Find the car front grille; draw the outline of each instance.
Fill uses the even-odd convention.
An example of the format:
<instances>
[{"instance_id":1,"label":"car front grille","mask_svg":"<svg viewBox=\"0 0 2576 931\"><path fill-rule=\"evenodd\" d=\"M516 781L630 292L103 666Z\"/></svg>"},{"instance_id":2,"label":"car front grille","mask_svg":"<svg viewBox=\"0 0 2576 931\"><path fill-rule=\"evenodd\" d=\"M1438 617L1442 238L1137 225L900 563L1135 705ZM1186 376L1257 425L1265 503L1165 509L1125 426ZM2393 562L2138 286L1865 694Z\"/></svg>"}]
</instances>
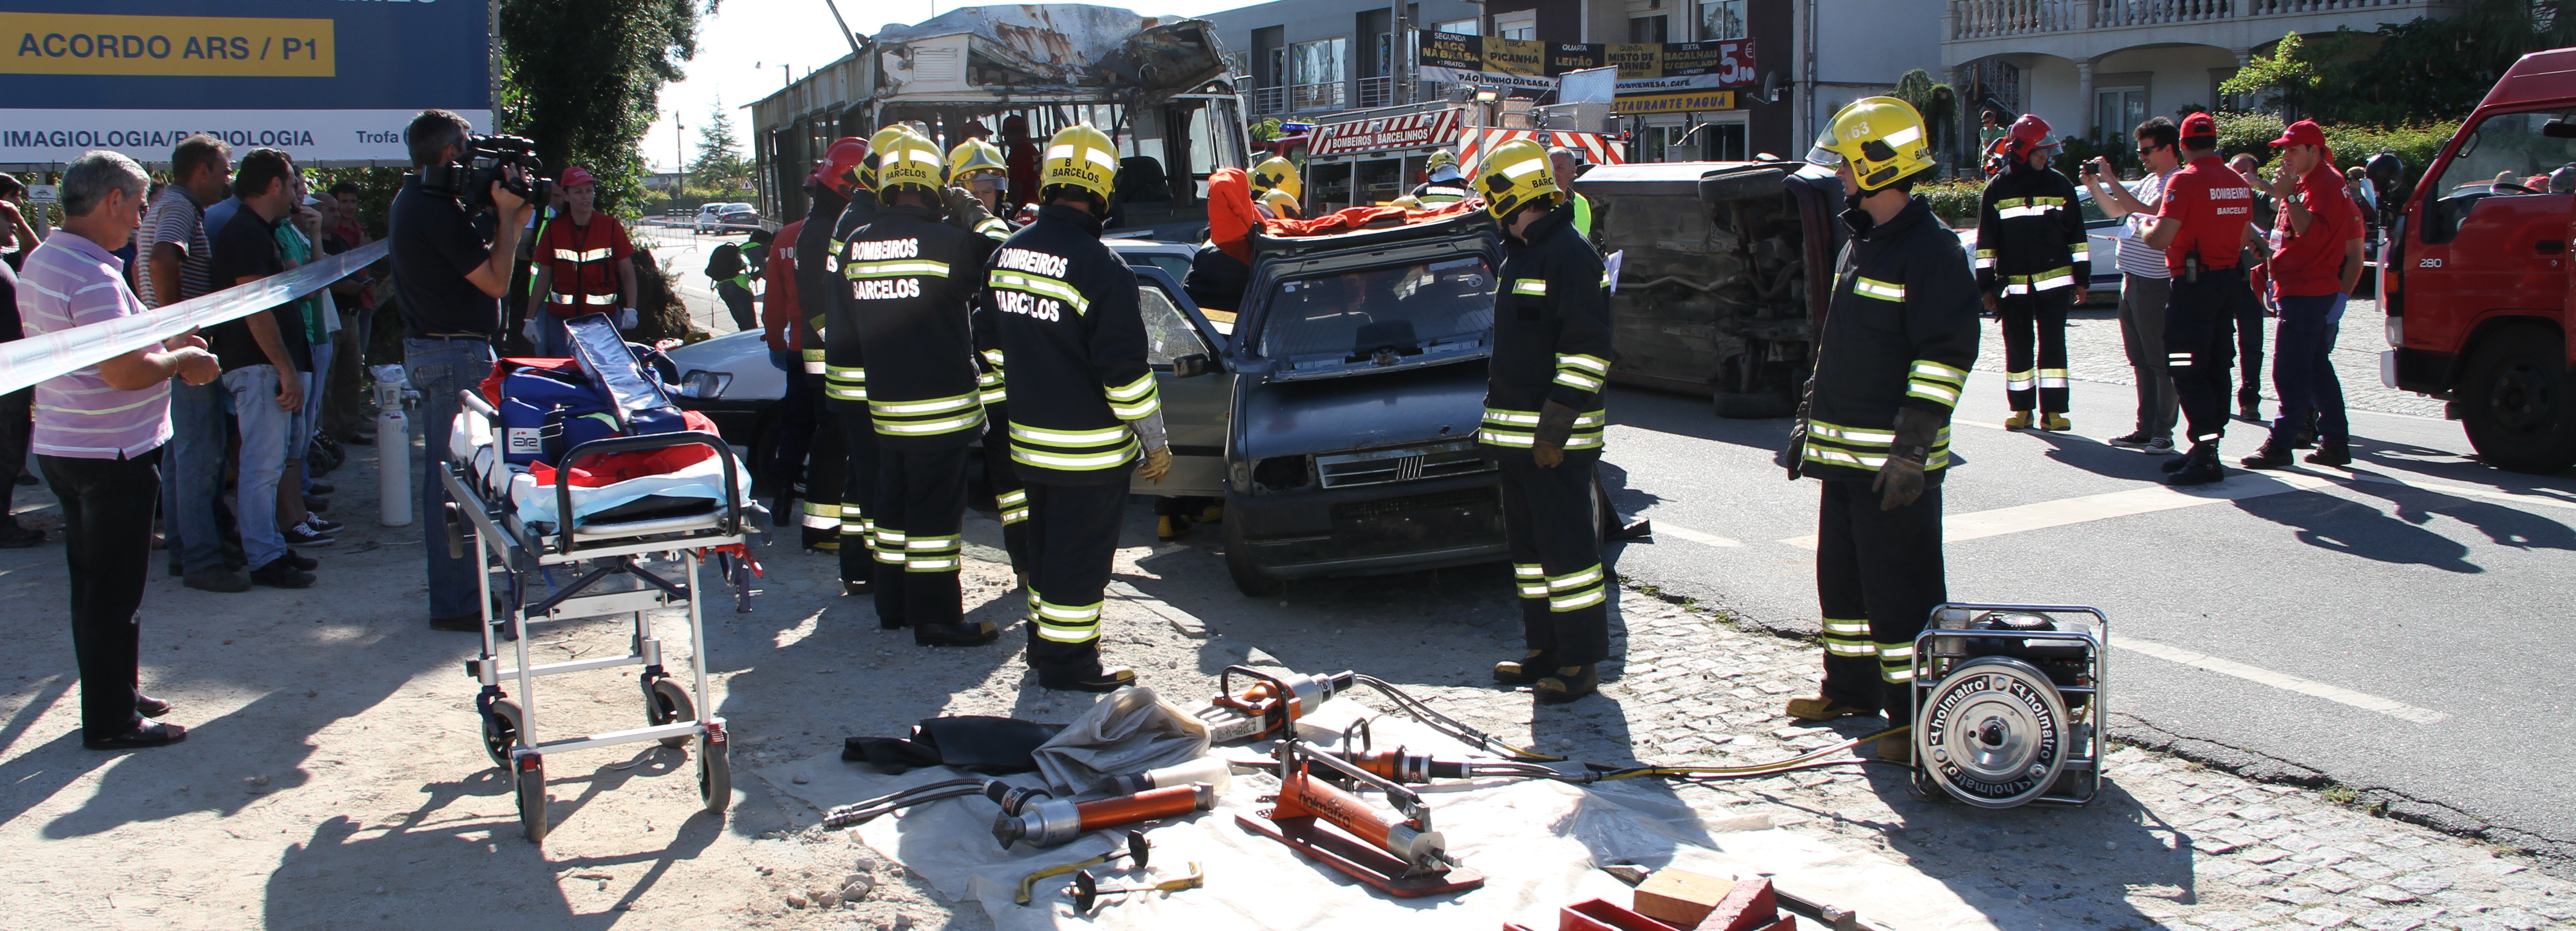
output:
<instances>
[{"instance_id":1,"label":"car front grille","mask_svg":"<svg viewBox=\"0 0 2576 931\"><path fill-rule=\"evenodd\" d=\"M1435 511L1493 505L1498 499L1496 491L1488 486L1340 504L1333 505L1332 515L1336 521L1358 521L1424 511Z\"/></svg>"},{"instance_id":2,"label":"car front grille","mask_svg":"<svg viewBox=\"0 0 2576 931\"><path fill-rule=\"evenodd\" d=\"M1462 476L1494 471L1495 465L1481 456L1470 442L1445 444L1316 457L1317 470L1324 488L1342 488Z\"/></svg>"}]
</instances>

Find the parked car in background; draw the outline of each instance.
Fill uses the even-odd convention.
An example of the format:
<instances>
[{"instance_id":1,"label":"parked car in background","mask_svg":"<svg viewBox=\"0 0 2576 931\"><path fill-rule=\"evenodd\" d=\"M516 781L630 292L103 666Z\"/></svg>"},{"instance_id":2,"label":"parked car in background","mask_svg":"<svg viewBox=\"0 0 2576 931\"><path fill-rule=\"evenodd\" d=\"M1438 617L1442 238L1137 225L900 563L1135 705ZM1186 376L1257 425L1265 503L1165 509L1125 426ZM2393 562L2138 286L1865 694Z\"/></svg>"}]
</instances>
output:
<instances>
[{"instance_id":1,"label":"parked car in background","mask_svg":"<svg viewBox=\"0 0 2576 931\"><path fill-rule=\"evenodd\" d=\"M702 205L694 221L693 232L701 234L732 232L746 232L759 226L759 216L753 204L740 202L714 203Z\"/></svg>"}]
</instances>

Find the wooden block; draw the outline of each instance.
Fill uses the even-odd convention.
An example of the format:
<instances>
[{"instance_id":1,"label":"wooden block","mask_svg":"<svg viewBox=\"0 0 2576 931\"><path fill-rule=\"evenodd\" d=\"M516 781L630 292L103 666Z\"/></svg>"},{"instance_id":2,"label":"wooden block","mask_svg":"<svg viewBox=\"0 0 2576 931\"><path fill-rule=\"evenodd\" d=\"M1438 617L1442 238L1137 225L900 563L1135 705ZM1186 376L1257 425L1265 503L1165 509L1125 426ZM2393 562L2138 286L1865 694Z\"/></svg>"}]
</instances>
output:
<instances>
[{"instance_id":1,"label":"wooden block","mask_svg":"<svg viewBox=\"0 0 2576 931\"><path fill-rule=\"evenodd\" d=\"M1635 888L1633 911L1641 915L1681 927L1695 927L1739 886L1732 880L1708 876L1677 869L1663 869L1653 873Z\"/></svg>"},{"instance_id":2,"label":"wooden block","mask_svg":"<svg viewBox=\"0 0 2576 931\"><path fill-rule=\"evenodd\" d=\"M1699 931L1766 931L1777 926L1779 915L1776 896L1768 879L1758 878L1739 883L1694 926ZM1794 929L1794 917L1790 926Z\"/></svg>"}]
</instances>

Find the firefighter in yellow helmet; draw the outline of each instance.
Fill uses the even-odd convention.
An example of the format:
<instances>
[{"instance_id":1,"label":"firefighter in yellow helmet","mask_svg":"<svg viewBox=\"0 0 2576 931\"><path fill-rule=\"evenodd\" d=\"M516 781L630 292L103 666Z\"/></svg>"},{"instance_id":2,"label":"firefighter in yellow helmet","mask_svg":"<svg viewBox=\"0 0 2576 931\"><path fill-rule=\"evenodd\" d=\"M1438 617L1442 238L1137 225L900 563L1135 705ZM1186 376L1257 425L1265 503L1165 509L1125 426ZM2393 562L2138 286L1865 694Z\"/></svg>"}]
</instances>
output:
<instances>
[{"instance_id":1,"label":"firefighter in yellow helmet","mask_svg":"<svg viewBox=\"0 0 2576 931\"><path fill-rule=\"evenodd\" d=\"M1027 506L1025 487L1013 470L1001 429L1009 422L1003 371L1005 357L998 345L985 345L978 339L979 391L989 429L980 451L1003 533L1004 546L1016 573L1026 574ZM948 157L948 186L945 192L949 224L983 235L995 248L1016 229L998 214L1006 212L1005 200L1010 182L1008 165L999 147L972 137L952 148ZM991 333L986 302L975 301L978 334ZM978 289L984 285L980 278L973 282Z\"/></svg>"},{"instance_id":2,"label":"firefighter in yellow helmet","mask_svg":"<svg viewBox=\"0 0 2576 931\"><path fill-rule=\"evenodd\" d=\"M1133 273L1099 238L1120 161L1107 137L1087 123L1061 130L1048 144L1041 158L1037 217L1002 244L989 263L979 345L998 347L1008 360L1005 388L1010 418L1003 433L1016 474L1027 484L1029 657L1042 688L1102 692L1133 683L1134 670L1102 665L1098 648L1103 600L1132 476L1160 483L1172 464Z\"/></svg>"},{"instance_id":3,"label":"firefighter in yellow helmet","mask_svg":"<svg viewBox=\"0 0 2576 931\"><path fill-rule=\"evenodd\" d=\"M1940 480L1949 461L1950 420L1979 347L1979 291L1958 238L1910 188L1936 171L1920 115L1904 101L1884 96L1863 99L1838 112L1807 160L1838 171L1850 208L1842 215L1852 234L1837 263L1834 288L1819 345L1832 347L1819 355L1784 463L1792 479L1804 475L1822 481L1817 576L1826 667L1820 696L1789 701L1787 713L1807 721L1884 713L1893 725L1910 724L1912 644L1933 607L1947 600L1942 543ZM1880 741L1881 758L1911 760L1911 743L1902 735Z\"/></svg>"},{"instance_id":4,"label":"firefighter in yellow helmet","mask_svg":"<svg viewBox=\"0 0 2576 931\"><path fill-rule=\"evenodd\" d=\"M1540 145L1517 139L1496 147L1485 158L1475 183L1505 235L1487 392L1479 442L1500 462L1507 543L1521 602L1526 653L1519 659L1496 664L1495 678L1509 685L1530 684L1541 702L1571 701L1593 693L1599 684L1597 665L1608 657L1607 580L1596 541L1591 504L1606 417L1602 394L1613 354L1602 258L1573 227L1573 210Z\"/></svg>"},{"instance_id":5,"label":"firefighter in yellow helmet","mask_svg":"<svg viewBox=\"0 0 2576 931\"><path fill-rule=\"evenodd\" d=\"M1427 180L1413 189L1409 195L1421 206L1414 209L1435 208L1458 202L1473 196L1469 183L1462 175L1456 154L1444 149L1431 154L1426 164Z\"/></svg>"},{"instance_id":6,"label":"firefighter in yellow helmet","mask_svg":"<svg viewBox=\"0 0 2576 931\"><path fill-rule=\"evenodd\" d=\"M1272 216L1282 219L1299 219L1305 215L1300 203L1302 196L1302 180L1295 165L1287 157L1275 155L1256 165L1251 178L1256 203L1269 211Z\"/></svg>"},{"instance_id":7,"label":"firefighter in yellow helmet","mask_svg":"<svg viewBox=\"0 0 2576 931\"><path fill-rule=\"evenodd\" d=\"M844 241L841 296L826 331L828 359L855 358L866 374L866 397L833 399L845 435L871 434L878 458L866 506L877 617L885 628L911 627L915 644L970 646L993 642L999 631L990 621L964 622L960 586L966 447L985 432L968 311L992 240L940 222L945 159L935 144L907 126L880 133L870 148L876 162L873 180L880 203L874 218Z\"/></svg>"}]
</instances>

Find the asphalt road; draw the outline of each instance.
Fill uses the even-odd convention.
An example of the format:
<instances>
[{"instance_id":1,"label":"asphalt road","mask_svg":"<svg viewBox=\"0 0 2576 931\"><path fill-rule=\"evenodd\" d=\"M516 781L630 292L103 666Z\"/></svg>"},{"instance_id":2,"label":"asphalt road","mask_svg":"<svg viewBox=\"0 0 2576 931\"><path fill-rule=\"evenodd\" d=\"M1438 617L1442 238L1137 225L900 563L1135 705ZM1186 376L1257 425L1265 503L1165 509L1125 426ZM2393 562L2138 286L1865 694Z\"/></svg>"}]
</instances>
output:
<instances>
[{"instance_id":1,"label":"asphalt road","mask_svg":"<svg viewBox=\"0 0 2576 931\"><path fill-rule=\"evenodd\" d=\"M2007 433L2000 378L1980 372L1958 411L1953 447L1961 462L1945 485L1949 595L1962 602L2087 604L2107 611L2115 647L2110 697L2135 734L2165 733L2252 755L2260 766L2306 768L2347 786L2427 803L2408 813L2473 828L2460 814L2563 855L2576 848L2576 752L2565 740L2576 659L2564 646L2575 613L2566 596L2576 532L2576 473L2534 478L2476 464L2458 424L2422 417L2356 411L2354 468L2235 474L2225 483L2185 495L2159 486L2158 458L2110 448L2101 440L2130 430L2135 398L2128 386L2076 381L2072 434ZM1634 582L1714 603L1742 618L1777 628L1814 630L1813 552L1794 541L1815 532L1816 487L1787 481L1770 460L1790 421L1721 421L1702 399L1622 389L1612 396L1606 475L1620 510L1655 520L1655 539L1614 545L1617 571ZM2233 422L2223 446L2230 464L2262 442L2259 428Z\"/></svg>"}]
</instances>

